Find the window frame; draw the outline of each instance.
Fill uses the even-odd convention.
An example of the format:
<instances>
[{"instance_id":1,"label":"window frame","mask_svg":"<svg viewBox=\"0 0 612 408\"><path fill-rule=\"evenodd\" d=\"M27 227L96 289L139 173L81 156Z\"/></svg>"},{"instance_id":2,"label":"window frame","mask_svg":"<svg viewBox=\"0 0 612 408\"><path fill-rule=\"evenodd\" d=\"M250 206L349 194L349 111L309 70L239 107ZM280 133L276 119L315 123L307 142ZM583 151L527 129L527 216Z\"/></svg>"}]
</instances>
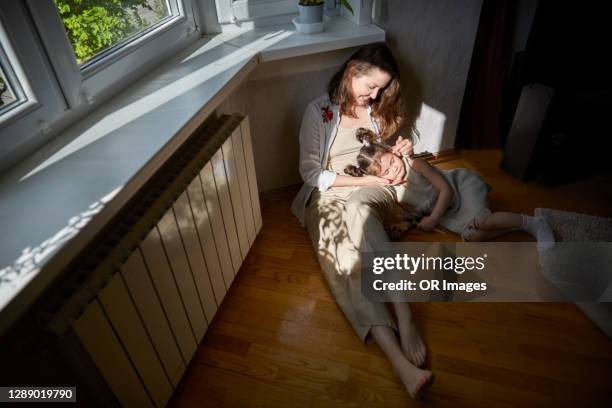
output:
<instances>
[{"instance_id":1,"label":"window frame","mask_svg":"<svg viewBox=\"0 0 612 408\"><path fill-rule=\"evenodd\" d=\"M25 0L28 7L66 99L70 108L77 108L84 104L91 104L100 99L104 99L132 81L137 74L147 71L147 66L156 65L162 60L160 54L167 56L180 50L199 35L199 26L193 9L192 0L170 0L171 10L177 12L174 17L166 18L162 24L158 23L135 38L118 44L108 49L112 52L102 51L103 57L95 57L93 63L85 63L82 70L77 63L75 54L66 34L58 11L52 0ZM164 44L163 53L159 53L159 44Z\"/></svg>"},{"instance_id":2,"label":"window frame","mask_svg":"<svg viewBox=\"0 0 612 408\"><path fill-rule=\"evenodd\" d=\"M165 60L200 38L202 34L200 15L195 7L200 6L199 0L174 0L178 16L168 19L153 30L139 36L138 40L126 42L100 64L92 64L93 69L81 71L53 0L3 0L0 4L0 22L3 28L5 48L11 68L28 99L0 115L0 174L21 162L70 126L152 70L163 64Z\"/></svg>"},{"instance_id":3,"label":"window frame","mask_svg":"<svg viewBox=\"0 0 612 408\"><path fill-rule=\"evenodd\" d=\"M298 12L298 0L272 0L259 2L247 0L215 0L218 23L223 24L234 23L240 21L250 21L255 19L275 16L285 14L293 14Z\"/></svg>"},{"instance_id":4,"label":"window frame","mask_svg":"<svg viewBox=\"0 0 612 408\"><path fill-rule=\"evenodd\" d=\"M6 58L11 70L12 80L18 82L21 89L21 96L24 100L14 107L6 111L0 118L0 162L4 167L13 164L9 156L13 151L26 149L36 138L46 134L50 131L51 124L63 114L67 108L64 98L56 82L47 59L42 50L33 26L23 2L18 0L3 0L0 9L0 38Z\"/></svg>"}]
</instances>

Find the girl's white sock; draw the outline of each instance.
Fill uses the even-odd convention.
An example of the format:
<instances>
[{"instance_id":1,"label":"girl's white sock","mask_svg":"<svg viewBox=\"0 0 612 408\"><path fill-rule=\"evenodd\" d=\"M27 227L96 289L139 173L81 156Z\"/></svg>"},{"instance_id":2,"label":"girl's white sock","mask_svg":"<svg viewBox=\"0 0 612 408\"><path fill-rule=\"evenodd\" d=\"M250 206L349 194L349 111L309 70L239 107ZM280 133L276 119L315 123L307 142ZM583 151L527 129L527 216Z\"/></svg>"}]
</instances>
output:
<instances>
[{"instance_id":1,"label":"girl's white sock","mask_svg":"<svg viewBox=\"0 0 612 408\"><path fill-rule=\"evenodd\" d=\"M551 248L554 246L555 238L553 233L545 219L540 216L529 216L521 213L522 219L522 229L529 233L537 239L537 248L540 252Z\"/></svg>"}]
</instances>

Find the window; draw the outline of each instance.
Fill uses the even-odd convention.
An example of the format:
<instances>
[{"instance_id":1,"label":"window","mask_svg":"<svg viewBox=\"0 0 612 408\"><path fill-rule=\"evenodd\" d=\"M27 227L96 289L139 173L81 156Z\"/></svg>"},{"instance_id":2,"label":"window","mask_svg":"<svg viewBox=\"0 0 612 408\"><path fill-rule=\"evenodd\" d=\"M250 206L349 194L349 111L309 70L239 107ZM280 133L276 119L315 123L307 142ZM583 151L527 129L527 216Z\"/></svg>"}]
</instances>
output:
<instances>
[{"instance_id":1,"label":"window","mask_svg":"<svg viewBox=\"0 0 612 408\"><path fill-rule=\"evenodd\" d=\"M52 56L51 61L69 105L73 108L93 102L97 99L104 99L131 82L150 67L160 63L166 57L180 49L199 36L190 0L26 0L47 51Z\"/></svg>"},{"instance_id":2,"label":"window","mask_svg":"<svg viewBox=\"0 0 612 408\"><path fill-rule=\"evenodd\" d=\"M238 21L250 20L259 18L292 13L297 13L298 9L298 0L215 0L219 23L232 23Z\"/></svg>"},{"instance_id":3,"label":"window","mask_svg":"<svg viewBox=\"0 0 612 408\"><path fill-rule=\"evenodd\" d=\"M172 16L171 8L168 0L133 0L129 1L71 0L54 0L64 27L76 57L77 63L80 66L103 58L114 50L148 32L154 30L166 19Z\"/></svg>"},{"instance_id":4,"label":"window","mask_svg":"<svg viewBox=\"0 0 612 408\"><path fill-rule=\"evenodd\" d=\"M0 173L38 148L62 130L161 63L167 58L200 37L199 26L193 9L195 0L1 0L0 5L0 131Z\"/></svg>"},{"instance_id":5,"label":"window","mask_svg":"<svg viewBox=\"0 0 612 408\"><path fill-rule=\"evenodd\" d=\"M50 73L48 62L37 46L36 33L32 31L23 3L17 0L3 0L0 4L0 76L2 83L0 88L4 89L1 95L3 104L0 108L0 172L11 165L17 160L13 156L20 155L24 158L26 149L33 149L35 139L39 137L44 140L49 131L50 123L59 118L67 107L54 78Z\"/></svg>"}]
</instances>

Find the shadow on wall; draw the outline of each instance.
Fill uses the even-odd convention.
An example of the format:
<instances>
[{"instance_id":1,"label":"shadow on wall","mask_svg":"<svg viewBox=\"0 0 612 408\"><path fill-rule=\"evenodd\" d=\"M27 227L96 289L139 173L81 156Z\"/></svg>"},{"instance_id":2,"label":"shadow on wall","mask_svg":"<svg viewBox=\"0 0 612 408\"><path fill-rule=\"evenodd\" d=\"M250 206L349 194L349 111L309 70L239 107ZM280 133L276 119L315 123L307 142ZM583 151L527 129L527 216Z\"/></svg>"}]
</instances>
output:
<instances>
[{"instance_id":1,"label":"shadow on wall","mask_svg":"<svg viewBox=\"0 0 612 408\"><path fill-rule=\"evenodd\" d=\"M402 130L397 134L404 137L412 135L416 153L420 153L426 150L435 153L442 151L446 148L443 144L446 121L446 114L437 110L424 102L423 80L418 77L410 59L402 55L401 49L394 36L388 36L386 43L390 48L397 60L400 70L400 74L402 90L402 96L404 101L406 114L405 123Z\"/></svg>"},{"instance_id":2,"label":"shadow on wall","mask_svg":"<svg viewBox=\"0 0 612 408\"><path fill-rule=\"evenodd\" d=\"M406 98L409 122L415 123L421 135L420 141L415 147L416 152L427 150L433 153L454 148L458 122L482 4L482 0L469 0L458 2L430 1L426 0L404 0L395 2L381 2L380 12L373 22L386 31L386 40L401 67L402 83L405 92L411 94L410 98Z\"/></svg>"},{"instance_id":3,"label":"shadow on wall","mask_svg":"<svg viewBox=\"0 0 612 408\"><path fill-rule=\"evenodd\" d=\"M406 58L401 58L401 53L395 37L389 36L386 42L396 59L400 68L400 74L402 90L402 96L405 104L406 116L403 133L406 135L419 135L417 128L417 121L420 117L423 103L423 89L421 81L418 77L410 61ZM414 140L415 144L418 141Z\"/></svg>"}]
</instances>

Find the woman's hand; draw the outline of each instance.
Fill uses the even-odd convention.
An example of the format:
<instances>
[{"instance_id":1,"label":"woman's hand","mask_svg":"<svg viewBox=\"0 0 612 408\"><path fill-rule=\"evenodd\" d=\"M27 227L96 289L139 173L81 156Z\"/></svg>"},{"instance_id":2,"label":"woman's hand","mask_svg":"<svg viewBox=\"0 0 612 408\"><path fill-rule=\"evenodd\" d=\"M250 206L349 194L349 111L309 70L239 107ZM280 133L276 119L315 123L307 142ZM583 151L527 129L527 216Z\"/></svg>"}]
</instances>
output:
<instances>
[{"instance_id":1,"label":"woman's hand","mask_svg":"<svg viewBox=\"0 0 612 408\"><path fill-rule=\"evenodd\" d=\"M421 219L421 220L417 226L421 229L425 231L430 231L434 229L438 223L438 219L434 217L430 216L426 216Z\"/></svg>"},{"instance_id":2,"label":"woman's hand","mask_svg":"<svg viewBox=\"0 0 612 408\"><path fill-rule=\"evenodd\" d=\"M411 156L413 153L413 146L412 142L408 139L404 139L402 136L398 136L398 137L395 144L392 148L393 153L401 156L404 155Z\"/></svg>"}]
</instances>

